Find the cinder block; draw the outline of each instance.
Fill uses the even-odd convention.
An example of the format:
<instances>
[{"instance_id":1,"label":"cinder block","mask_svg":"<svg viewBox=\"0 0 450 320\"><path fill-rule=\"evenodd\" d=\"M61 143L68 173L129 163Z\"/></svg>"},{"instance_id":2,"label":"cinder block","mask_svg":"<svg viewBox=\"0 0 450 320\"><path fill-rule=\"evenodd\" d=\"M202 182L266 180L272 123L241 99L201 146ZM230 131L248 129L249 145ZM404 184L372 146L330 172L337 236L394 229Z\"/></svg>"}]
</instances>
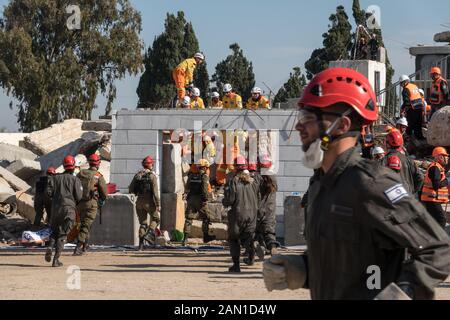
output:
<instances>
[{"instance_id":1,"label":"cinder block","mask_svg":"<svg viewBox=\"0 0 450 320\"><path fill-rule=\"evenodd\" d=\"M295 130L289 131L291 130L281 130L280 133L280 145L283 146L298 146L300 150L302 143L300 137L299 132L294 129Z\"/></svg>"},{"instance_id":2,"label":"cinder block","mask_svg":"<svg viewBox=\"0 0 450 320\"><path fill-rule=\"evenodd\" d=\"M118 189L119 189L123 192L128 192L128 187L132 180L134 175L132 174L111 174L110 181L111 179L111 182L116 184Z\"/></svg>"},{"instance_id":3,"label":"cinder block","mask_svg":"<svg viewBox=\"0 0 450 320\"><path fill-rule=\"evenodd\" d=\"M276 197L276 206L278 207L282 207L284 203L284 193L282 192L277 192Z\"/></svg>"},{"instance_id":4,"label":"cinder block","mask_svg":"<svg viewBox=\"0 0 450 320\"><path fill-rule=\"evenodd\" d=\"M128 130L128 144L149 145L156 145L160 142L159 139L159 131L157 130Z\"/></svg>"},{"instance_id":5,"label":"cinder block","mask_svg":"<svg viewBox=\"0 0 450 320\"><path fill-rule=\"evenodd\" d=\"M286 177L278 177L278 190L284 192L304 192L308 189L309 183L309 178L305 177L288 177L284 176Z\"/></svg>"},{"instance_id":6,"label":"cinder block","mask_svg":"<svg viewBox=\"0 0 450 320\"><path fill-rule=\"evenodd\" d=\"M126 130L113 130L112 135L112 141L113 145L126 144L128 144L128 131Z\"/></svg>"},{"instance_id":7,"label":"cinder block","mask_svg":"<svg viewBox=\"0 0 450 320\"><path fill-rule=\"evenodd\" d=\"M301 158L301 148L297 146L280 146L279 149L279 156L281 161L296 161L300 162Z\"/></svg>"},{"instance_id":8,"label":"cinder block","mask_svg":"<svg viewBox=\"0 0 450 320\"><path fill-rule=\"evenodd\" d=\"M115 145L113 148L113 159L143 159L149 155L155 155L158 149L156 146L142 145Z\"/></svg>"},{"instance_id":9,"label":"cinder block","mask_svg":"<svg viewBox=\"0 0 450 320\"><path fill-rule=\"evenodd\" d=\"M141 170L142 170L142 163L141 165L142 159L134 159L132 160L126 160L126 169L125 173L132 174L134 174ZM154 165L155 168L158 166Z\"/></svg>"},{"instance_id":10,"label":"cinder block","mask_svg":"<svg viewBox=\"0 0 450 320\"><path fill-rule=\"evenodd\" d=\"M162 193L184 193L184 184L182 179L181 150L181 144L163 144L163 158L162 175L164 178L162 181Z\"/></svg>"},{"instance_id":11,"label":"cinder block","mask_svg":"<svg viewBox=\"0 0 450 320\"><path fill-rule=\"evenodd\" d=\"M178 117L170 116L156 116L152 117L152 126L147 128L150 129L164 130L171 129L176 129L180 128L180 120Z\"/></svg>"},{"instance_id":12,"label":"cinder block","mask_svg":"<svg viewBox=\"0 0 450 320\"><path fill-rule=\"evenodd\" d=\"M166 230L170 233L175 230L183 231L184 227L185 217L185 204L182 198L182 194L172 193L161 193L161 230Z\"/></svg>"},{"instance_id":13,"label":"cinder block","mask_svg":"<svg viewBox=\"0 0 450 320\"><path fill-rule=\"evenodd\" d=\"M124 115L118 114L117 117L115 125L115 129L118 130L130 130L151 129L153 124L152 119L152 117L148 115Z\"/></svg>"},{"instance_id":14,"label":"cinder block","mask_svg":"<svg viewBox=\"0 0 450 320\"><path fill-rule=\"evenodd\" d=\"M101 210L101 225L99 213L92 227L90 237L90 243L100 245L138 245L139 241L138 236L139 223L137 217L135 205L135 196L127 194L113 194L108 196L107 200Z\"/></svg>"},{"instance_id":15,"label":"cinder block","mask_svg":"<svg viewBox=\"0 0 450 320\"><path fill-rule=\"evenodd\" d=\"M313 174L313 170L307 168L303 166L303 165L300 161L294 162L290 162L286 161L285 163L284 161L284 175L286 176L301 177L311 177Z\"/></svg>"},{"instance_id":16,"label":"cinder block","mask_svg":"<svg viewBox=\"0 0 450 320\"><path fill-rule=\"evenodd\" d=\"M2 167L0 167L0 176L4 178L16 191L27 191L31 189L31 187L27 183L10 172Z\"/></svg>"},{"instance_id":17,"label":"cinder block","mask_svg":"<svg viewBox=\"0 0 450 320\"><path fill-rule=\"evenodd\" d=\"M24 180L26 180L40 173L41 171L41 166L39 162L31 160L24 159L20 159L20 160L15 161L7 167L7 170L14 174L16 176Z\"/></svg>"},{"instance_id":18,"label":"cinder block","mask_svg":"<svg viewBox=\"0 0 450 320\"><path fill-rule=\"evenodd\" d=\"M306 243L303 234L304 226L305 222L304 215L304 210L300 206L301 201L301 197L294 196L286 197L284 208L284 242L286 246L303 245Z\"/></svg>"},{"instance_id":19,"label":"cinder block","mask_svg":"<svg viewBox=\"0 0 450 320\"><path fill-rule=\"evenodd\" d=\"M294 135L294 132L297 119L296 117L297 113L295 112L288 112L287 115L279 116L275 115L273 116L269 116L269 123L267 124L267 128L277 129L279 130L290 131L292 130Z\"/></svg>"}]
</instances>

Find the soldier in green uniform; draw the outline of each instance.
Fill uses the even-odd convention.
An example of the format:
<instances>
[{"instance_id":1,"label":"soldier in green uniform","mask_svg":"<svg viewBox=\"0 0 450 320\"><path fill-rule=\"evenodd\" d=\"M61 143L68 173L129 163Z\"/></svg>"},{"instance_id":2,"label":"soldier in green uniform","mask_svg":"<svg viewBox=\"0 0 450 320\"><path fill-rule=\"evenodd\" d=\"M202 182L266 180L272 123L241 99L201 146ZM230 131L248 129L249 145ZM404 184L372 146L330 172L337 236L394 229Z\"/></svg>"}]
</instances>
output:
<instances>
[{"instance_id":1,"label":"soldier in green uniform","mask_svg":"<svg viewBox=\"0 0 450 320\"><path fill-rule=\"evenodd\" d=\"M78 235L77 244L73 254L77 256L82 254L86 251L91 227L96 217L99 206L103 206L108 194L106 182L102 174L98 170L101 160L97 154L91 154L88 159L90 167L89 169L85 169L80 171L77 176L82 183L83 189L83 194L82 201L78 204L77 209L80 214L80 230Z\"/></svg>"},{"instance_id":2,"label":"soldier in green uniform","mask_svg":"<svg viewBox=\"0 0 450 320\"><path fill-rule=\"evenodd\" d=\"M41 177L36 183L34 202L34 207L36 214L34 222L34 226L39 227L41 223L43 217L44 209L45 209L47 216L47 223L50 223L51 217L51 210L52 202L51 198L47 194L47 188L49 179L57 173L54 167L49 167L47 170L46 175Z\"/></svg>"},{"instance_id":3,"label":"soldier in green uniform","mask_svg":"<svg viewBox=\"0 0 450 320\"><path fill-rule=\"evenodd\" d=\"M142 162L143 169L135 175L129 187L129 193L137 195L136 209L140 225L139 232L139 250L144 250L144 238L148 235L152 238L154 237L155 231L160 222L160 210L161 212L160 200L157 177L155 172L153 170L154 161L152 157L148 155ZM148 223L148 216L150 216L150 226Z\"/></svg>"},{"instance_id":4,"label":"soldier in green uniform","mask_svg":"<svg viewBox=\"0 0 450 320\"><path fill-rule=\"evenodd\" d=\"M208 201L208 197L210 192L209 187L209 177L207 173L207 170L209 166L209 162L205 159L200 159L199 163L197 166L199 172L190 172L188 177L187 188L188 186L187 205L185 215L184 236L183 245L187 245L187 240L191 231L191 227L194 219L202 219L203 242L207 243L216 239L216 237L209 235L210 214L206 207Z\"/></svg>"},{"instance_id":5,"label":"soldier in green uniform","mask_svg":"<svg viewBox=\"0 0 450 320\"><path fill-rule=\"evenodd\" d=\"M378 117L377 99L367 78L352 69L340 68L330 68L318 74L305 89L299 104L299 118L296 128L299 132L303 145L303 164L310 169L317 169L309 189L307 209L306 234L307 250L304 254L290 255L276 255L265 261L263 268L264 281L268 290L309 288L312 299L324 300L333 299L380 299L387 291L396 292L398 298L407 297L414 299L433 299L435 287L447 278L450 272L450 238L408 190L398 174L374 161L362 159L356 146L361 126L375 122Z\"/></svg>"}]
</instances>

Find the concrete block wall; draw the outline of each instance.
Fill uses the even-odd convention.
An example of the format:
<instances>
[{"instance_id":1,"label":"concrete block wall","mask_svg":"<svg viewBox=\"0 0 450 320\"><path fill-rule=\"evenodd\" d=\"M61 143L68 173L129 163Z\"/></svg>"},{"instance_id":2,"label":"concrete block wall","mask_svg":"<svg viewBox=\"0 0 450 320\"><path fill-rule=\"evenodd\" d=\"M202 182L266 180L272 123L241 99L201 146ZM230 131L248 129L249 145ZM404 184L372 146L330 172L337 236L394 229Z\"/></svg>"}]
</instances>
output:
<instances>
[{"instance_id":1,"label":"concrete block wall","mask_svg":"<svg viewBox=\"0 0 450 320\"><path fill-rule=\"evenodd\" d=\"M115 112L112 118L111 182L116 183L121 192L128 192L128 186L134 175L141 167L141 160L149 154L155 157L156 163L155 170L158 175L162 172L162 130L174 130L179 128L189 130L197 129L196 125L201 125L203 130L228 130L232 129L253 130L277 130L279 147L278 152L279 163L277 175L279 190L277 194L277 236L284 238L284 212L283 205L285 197L297 192L303 195L308 187L309 178L313 172L303 166L300 160L302 151L300 139L295 127L297 113L296 110L263 110L254 112L249 110L181 110L171 109L169 110L123 110Z\"/></svg>"}]
</instances>

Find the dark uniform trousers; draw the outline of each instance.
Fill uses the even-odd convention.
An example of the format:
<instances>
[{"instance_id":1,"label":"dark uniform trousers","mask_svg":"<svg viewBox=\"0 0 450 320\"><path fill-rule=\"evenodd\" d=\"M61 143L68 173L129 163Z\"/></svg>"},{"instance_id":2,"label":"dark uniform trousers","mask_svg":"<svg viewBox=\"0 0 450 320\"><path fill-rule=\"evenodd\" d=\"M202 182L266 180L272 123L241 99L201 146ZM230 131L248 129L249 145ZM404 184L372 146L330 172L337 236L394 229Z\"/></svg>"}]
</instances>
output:
<instances>
[{"instance_id":1,"label":"dark uniform trousers","mask_svg":"<svg viewBox=\"0 0 450 320\"><path fill-rule=\"evenodd\" d=\"M228 213L228 238L230 249L230 254L232 257L233 261L239 260L240 254L240 246L242 245L246 251L250 253L254 252L253 241L255 235L256 225L256 217L244 217L242 218L236 217L234 212L231 209Z\"/></svg>"},{"instance_id":2,"label":"dark uniform trousers","mask_svg":"<svg viewBox=\"0 0 450 320\"><path fill-rule=\"evenodd\" d=\"M411 136L413 134L417 139L421 140L425 139L422 133L422 128L423 114L422 110L416 110L410 107L409 107L407 111L406 112L406 116L408 123L408 128L406 129L406 133Z\"/></svg>"},{"instance_id":3,"label":"dark uniform trousers","mask_svg":"<svg viewBox=\"0 0 450 320\"><path fill-rule=\"evenodd\" d=\"M445 228L446 224L446 216L441 203L433 202L426 202L424 201L422 202L427 210L430 214L436 221L439 225Z\"/></svg>"},{"instance_id":4,"label":"dark uniform trousers","mask_svg":"<svg viewBox=\"0 0 450 320\"><path fill-rule=\"evenodd\" d=\"M34 223L35 226L39 226L43 217L44 213L44 209L45 209L47 216L47 222L50 223L51 219L51 212L52 200L44 193L46 192L38 192L40 193L36 193L34 200L34 208L36 213Z\"/></svg>"},{"instance_id":5,"label":"dark uniform trousers","mask_svg":"<svg viewBox=\"0 0 450 320\"><path fill-rule=\"evenodd\" d=\"M64 206L59 210L52 215L51 222L51 227L52 233L49 242L49 248L55 248L55 258L59 258L64 248L64 244L67 238L68 234L72 228L75 222L75 211L72 207Z\"/></svg>"}]
</instances>

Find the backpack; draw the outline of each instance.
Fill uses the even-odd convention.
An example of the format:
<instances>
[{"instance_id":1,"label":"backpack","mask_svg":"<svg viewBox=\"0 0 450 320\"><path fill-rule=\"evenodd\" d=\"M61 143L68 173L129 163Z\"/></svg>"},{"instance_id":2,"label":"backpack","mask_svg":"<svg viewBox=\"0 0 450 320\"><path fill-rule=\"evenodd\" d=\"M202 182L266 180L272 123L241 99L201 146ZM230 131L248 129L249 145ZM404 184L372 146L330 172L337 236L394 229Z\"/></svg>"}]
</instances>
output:
<instances>
[{"instance_id":1,"label":"backpack","mask_svg":"<svg viewBox=\"0 0 450 320\"><path fill-rule=\"evenodd\" d=\"M80 179L83 189L82 200L84 201L88 201L92 199L97 196L98 196L98 181L101 176L102 178L102 174L98 171L94 172L90 170L83 170L78 174L78 178Z\"/></svg>"},{"instance_id":2,"label":"backpack","mask_svg":"<svg viewBox=\"0 0 450 320\"><path fill-rule=\"evenodd\" d=\"M146 172L148 171L143 170L136 175L135 180L135 191L137 195L147 194L151 192L151 172Z\"/></svg>"}]
</instances>

